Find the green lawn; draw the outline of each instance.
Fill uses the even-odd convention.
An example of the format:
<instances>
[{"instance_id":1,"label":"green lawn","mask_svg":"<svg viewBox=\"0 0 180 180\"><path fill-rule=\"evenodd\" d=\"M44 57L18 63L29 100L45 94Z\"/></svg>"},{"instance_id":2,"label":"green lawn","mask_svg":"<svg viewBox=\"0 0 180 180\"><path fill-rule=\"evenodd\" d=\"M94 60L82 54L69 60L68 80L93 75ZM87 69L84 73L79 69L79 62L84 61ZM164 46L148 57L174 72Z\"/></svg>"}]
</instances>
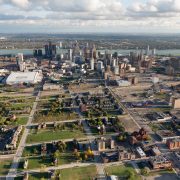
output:
<instances>
[{"instance_id":1,"label":"green lawn","mask_svg":"<svg viewBox=\"0 0 180 180\"><path fill-rule=\"evenodd\" d=\"M17 126L18 125L25 125L27 122L28 121L28 117L20 117L15 120L7 120L7 118L6 117L2 117L0 120L0 124L2 125L6 124L4 125L13 125Z\"/></svg>"},{"instance_id":2,"label":"green lawn","mask_svg":"<svg viewBox=\"0 0 180 180\"><path fill-rule=\"evenodd\" d=\"M141 180L141 177L137 175L135 171L132 166L128 165L121 165L117 166L114 166L106 167L105 170L108 176L109 175L115 175L126 179L127 178L133 180Z\"/></svg>"},{"instance_id":3,"label":"green lawn","mask_svg":"<svg viewBox=\"0 0 180 180\"><path fill-rule=\"evenodd\" d=\"M12 160L0 160L0 175L7 175L9 170L11 166Z\"/></svg>"},{"instance_id":4,"label":"green lawn","mask_svg":"<svg viewBox=\"0 0 180 180\"><path fill-rule=\"evenodd\" d=\"M53 161L52 163L52 158L49 156L41 157L43 156L37 156L39 157L35 157L25 158L28 159L28 169L41 169L41 167L43 171L43 168L47 167L54 166ZM74 156L70 153L61 153L59 159L58 157L59 162L58 160L58 165L62 165L71 163L75 161L75 160ZM22 160L19 165L19 168L18 168L20 171L23 170L23 163L24 161Z\"/></svg>"},{"instance_id":5,"label":"green lawn","mask_svg":"<svg viewBox=\"0 0 180 180\"><path fill-rule=\"evenodd\" d=\"M16 121L11 124L14 125L26 125L27 121L28 121L28 117L18 117Z\"/></svg>"},{"instance_id":6,"label":"green lawn","mask_svg":"<svg viewBox=\"0 0 180 180\"><path fill-rule=\"evenodd\" d=\"M25 143L33 143L49 141L60 140L69 139L85 137L85 134L80 130L73 130L75 131L69 130L44 130L33 134L29 134L27 138L27 142Z\"/></svg>"},{"instance_id":7,"label":"green lawn","mask_svg":"<svg viewBox=\"0 0 180 180\"><path fill-rule=\"evenodd\" d=\"M41 146L39 145L35 145L37 146L27 146L24 148L22 156L24 157L29 156L35 156L40 155L41 150Z\"/></svg>"},{"instance_id":8,"label":"green lawn","mask_svg":"<svg viewBox=\"0 0 180 180\"><path fill-rule=\"evenodd\" d=\"M92 180L97 174L96 166L92 165L93 166L84 167L80 167L74 168L64 169L59 171L61 175L60 176L61 179L64 180Z\"/></svg>"},{"instance_id":9,"label":"green lawn","mask_svg":"<svg viewBox=\"0 0 180 180\"><path fill-rule=\"evenodd\" d=\"M36 174L33 174L29 175L29 180L38 180L43 179L47 180L50 179L50 174L47 172L40 172ZM23 180L23 177L16 177L15 180Z\"/></svg>"},{"instance_id":10,"label":"green lawn","mask_svg":"<svg viewBox=\"0 0 180 180\"><path fill-rule=\"evenodd\" d=\"M26 108L31 108L32 106L32 104L26 103L12 103L9 108L11 109L9 110L24 110Z\"/></svg>"}]
</instances>

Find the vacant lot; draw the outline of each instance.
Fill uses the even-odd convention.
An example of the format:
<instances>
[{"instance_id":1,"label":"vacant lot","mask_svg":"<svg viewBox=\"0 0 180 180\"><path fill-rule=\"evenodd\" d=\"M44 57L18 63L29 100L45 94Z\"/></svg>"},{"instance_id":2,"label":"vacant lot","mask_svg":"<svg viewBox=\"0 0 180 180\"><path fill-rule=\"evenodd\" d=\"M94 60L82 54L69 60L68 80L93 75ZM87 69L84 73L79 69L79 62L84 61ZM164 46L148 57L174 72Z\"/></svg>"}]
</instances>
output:
<instances>
[{"instance_id":1,"label":"vacant lot","mask_svg":"<svg viewBox=\"0 0 180 180\"><path fill-rule=\"evenodd\" d=\"M9 170L11 166L12 160L6 160L8 159L4 160L0 160L0 175L7 175Z\"/></svg>"},{"instance_id":2,"label":"vacant lot","mask_svg":"<svg viewBox=\"0 0 180 180\"><path fill-rule=\"evenodd\" d=\"M48 156L37 156L39 157L34 157L26 158L28 161L28 169L40 169L44 170L42 169L46 167L54 166L53 160L52 157ZM73 153L61 153L59 158L58 159L58 165L62 165L71 163L75 161L75 159L73 155L71 154ZM23 166L24 160L23 158L19 165L19 169L20 171L23 170Z\"/></svg>"},{"instance_id":3,"label":"vacant lot","mask_svg":"<svg viewBox=\"0 0 180 180\"><path fill-rule=\"evenodd\" d=\"M33 143L42 142L58 140L70 139L77 138L85 137L85 135L82 130L78 129L80 130L76 129L72 130L68 129L62 130L54 130L51 129L47 130L40 130L40 131L36 133L32 133L29 135L28 135L27 139L27 143Z\"/></svg>"},{"instance_id":4,"label":"vacant lot","mask_svg":"<svg viewBox=\"0 0 180 180\"><path fill-rule=\"evenodd\" d=\"M105 170L108 176L109 175L115 175L123 179L128 179L137 180L141 180L140 176L138 176L133 168L134 167L132 167L129 165L118 165L120 166L116 166L106 167Z\"/></svg>"},{"instance_id":5,"label":"vacant lot","mask_svg":"<svg viewBox=\"0 0 180 180\"><path fill-rule=\"evenodd\" d=\"M87 167L82 167L72 168L60 170L61 177L60 175L60 177L64 180L92 180L97 174L96 166L89 166Z\"/></svg>"},{"instance_id":6,"label":"vacant lot","mask_svg":"<svg viewBox=\"0 0 180 180\"><path fill-rule=\"evenodd\" d=\"M78 93L91 92L95 92L102 91L103 87L98 87L98 85L96 84L80 84L76 85L74 84L69 86L69 90L73 93Z\"/></svg>"},{"instance_id":7,"label":"vacant lot","mask_svg":"<svg viewBox=\"0 0 180 180\"><path fill-rule=\"evenodd\" d=\"M124 116L119 116L118 118L119 120L122 124L125 129L125 131L130 132L131 132L131 133L140 129L138 127L131 118L127 115L122 115Z\"/></svg>"}]
</instances>

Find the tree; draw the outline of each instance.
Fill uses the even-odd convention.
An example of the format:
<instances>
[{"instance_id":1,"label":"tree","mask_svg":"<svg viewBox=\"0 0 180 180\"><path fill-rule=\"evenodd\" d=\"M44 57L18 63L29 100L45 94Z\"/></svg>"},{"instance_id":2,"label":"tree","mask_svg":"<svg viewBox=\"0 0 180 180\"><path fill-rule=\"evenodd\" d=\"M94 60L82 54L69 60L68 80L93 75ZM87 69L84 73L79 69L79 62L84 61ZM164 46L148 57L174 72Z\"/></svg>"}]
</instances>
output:
<instances>
[{"instance_id":1,"label":"tree","mask_svg":"<svg viewBox=\"0 0 180 180\"><path fill-rule=\"evenodd\" d=\"M57 151L53 154L53 156L56 160L57 157L57 160L60 156L60 154L59 150L55 150Z\"/></svg>"},{"instance_id":2,"label":"tree","mask_svg":"<svg viewBox=\"0 0 180 180\"><path fill-rule=\"evenodd\" d=\"M148 167L144 167L141 171L141 174L144 175L148 175L150 173L150 169Z\"/></svg>"},{"instance_id":3,"label":"tree","mask_svg":"<svg viewBox=\"0 0 180 180\"><path fill-rule=\"evenodd\" d=\"M37 148L34 148L33 151L34 154L38 154L38 152Z\"/></svg>"},{"instance_id":4,"label":"tree","mask_svg":"<svg viewBox=\"0 0 180 180\"><path fill-rule=\"evenodd\" d=\"M65 143L61 141L59 141L57 145L60 152L64 152L67 146L66 143Z\"/></svg>"},{"instance_id":5,"label":"tree","mask_svg":"<svg viewBox=\"0 0 180 180\"><path fill-rule=\"evenodd\" d=\"M135 175L134 171L131 170L127 170L128 177L126 177L130 180L133 180Z\"/></svg>"}]
</instances>

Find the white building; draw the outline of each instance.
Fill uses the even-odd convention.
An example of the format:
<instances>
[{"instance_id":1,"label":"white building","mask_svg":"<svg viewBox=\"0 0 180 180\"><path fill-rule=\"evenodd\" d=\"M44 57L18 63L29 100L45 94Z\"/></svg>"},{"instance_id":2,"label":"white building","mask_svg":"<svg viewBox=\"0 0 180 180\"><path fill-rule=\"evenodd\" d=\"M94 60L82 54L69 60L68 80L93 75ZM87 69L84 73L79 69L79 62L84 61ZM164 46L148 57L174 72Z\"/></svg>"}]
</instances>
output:
<instances>
[{"instance_id":1,"label":"white building","mask_svg":"<svg viewBox=\"0 0 180 180\"><path fill-rule=\"evenodd\" d=\"M11 72L11 73L8 77L6 81L6 84L10 85L19 84L26 83L33 84L37 84L37 83L42 81L43 77L43 76L41 72Z\"/></svg>"},{"instance_id":2,"label":"white building","mask_svg":"<svg viewBox=\"0 0 180 180\"><path fill-rule=\"evenodd\" d=\"M136 150L138 154L141 158L144 157L146 157L146 155L144 151L143 151L141 147L137 147Z\"/></svg>"},{"instance_id":3,"label":"white building","mask_svg":"<svg viewBox=\"0 0 180 180\"><path fill-rule=\"evenodd\" d=\"M119 66L115 66L114 69L114 73L115 75L119 75L120 71L119 70Z\"/></svg>"},{"instance_id":4,"label":"white building","mask_svg":"<svg viewBox=\"0 0 180 180\"><path fill-rule=\"evenodd\" d=\"M112 66L115 67L117 63L117 61L118 60L114 59L112 61Z\"/></svg>"},{"instance_id":5,"label":"white building","mask_svg":"<svg viewBox=\"0 0 180 180\"><path fill-rule=\"evenodd\" d=\"M116 80L117 85L121 87L127 87L131 85L132 84L128 81L123 80L119 79L120 80Z\"/></svg>"},{"instance_id":6,"label":"white building","mask_svg":"<svg viewBox=\"0 0 180 180\"><path fill-rule=\"evenodd\" d=\"M9 70L5 69L0 69L0 76L5 76L3 75L9 74Z\"/></svg>"},{"instance_id":7,"label":"white building","mask_svg":"<svg viewBox=\"0 0 180 180\"><path fill-rule=\"evenodd\" d=\"M70 49L68 51L68 57L70 61L73 61L73 51L74 50Z\"/></svg>"},{"instance_id":8,"label":"white building","mask_svg":"<svg viewBox=\"0 0 180 180\"><path fill-rule=\"evenodd\" d=\"M91 70L94 70L94 59L93 57L90 61Z\"/></svg>"},{"instance_id":9,"label":"white building","mask_svg":"<svg viewBox=\"0 0 180 180\"><path fill-rule=\"evenodd\" d=\"M60 90L60 85L56 84L49 83L45 83L43 86L43 89L44 91L49 90Z\"/></svg>"},{"instance_id":10,"label":"white building","mask_svg":"<svg viewBox=\"0 0 180 180\"><path fill-rule=\"evenodd\" d=\"M17 57L18 55L18 61L23 62L24 60L24 58L23 53L18 53Z\"/></svg>"},{"instance_id":11,"label":"white building","mask_svg":"<svg viewBox=\"0 0 180 180\"><path fill-rule=\"evenodd\" d=\"M104 69L103 62L102 61L98 61L97 65L97 69L98 71L102 71L103 67Z\"/></svg>"}]
</instances>

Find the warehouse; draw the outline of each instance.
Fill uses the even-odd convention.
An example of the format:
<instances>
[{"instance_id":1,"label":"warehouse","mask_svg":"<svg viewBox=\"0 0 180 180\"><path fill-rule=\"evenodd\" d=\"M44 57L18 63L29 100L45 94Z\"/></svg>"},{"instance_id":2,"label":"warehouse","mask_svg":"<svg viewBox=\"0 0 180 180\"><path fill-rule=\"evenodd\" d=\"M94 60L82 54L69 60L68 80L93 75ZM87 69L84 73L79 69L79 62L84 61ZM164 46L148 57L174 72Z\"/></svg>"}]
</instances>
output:
<instances>
[{"instance_id":1,"label":"warehouse","mask_svg":"<svg viewBox=\"0 0 180 180\"><path fill-rule=\"evenodd\" d=\"M27 83L28 84L35 84L42 81L43 76L41 72L11 72L11 73L8 77L6 81L6 84L10 85L19 84Z\"/></svg>"}]
</instances>

